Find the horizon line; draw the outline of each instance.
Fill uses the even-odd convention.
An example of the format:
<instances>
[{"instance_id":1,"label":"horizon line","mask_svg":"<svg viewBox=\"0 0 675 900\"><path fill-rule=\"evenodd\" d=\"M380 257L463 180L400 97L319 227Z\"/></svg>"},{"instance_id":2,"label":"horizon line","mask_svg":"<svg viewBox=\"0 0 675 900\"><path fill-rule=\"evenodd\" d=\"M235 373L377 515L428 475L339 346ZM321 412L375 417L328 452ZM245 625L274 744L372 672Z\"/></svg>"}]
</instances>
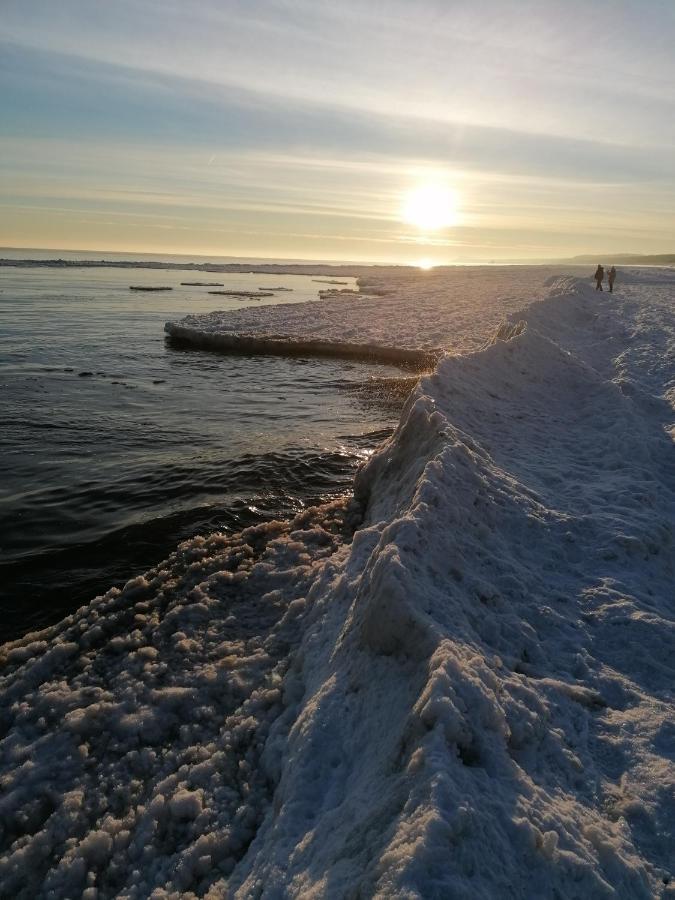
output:
<instances>
[{"instance_id":1,"label":"horizon line","mask_svg":"<svg viewBox=\"0 0 675 900\"><path fill-rule=\"evenodd\" d=\"M273 264L314 265L390 266L419 268L422 261L427 262L433 268L464 266L497 265L540 265L575 262L586 263L592 258L664 258L675 257L675 251L671 253L652 253L624 251L605 251L580 254L565 257L559 256L487 258L470 260L436 261L427 257L423 260L394 261L390 260L361 260L321 257L286 257L282 256L234 255L201 252L190 253L170 251L144 250L83 249L79 248L0 245L0 251L34 251L42 253L58 253L94 255L98 254L137 257L174 257L210 260L216 259L229 261L233 264L242 264L253 263L260 265ZM56 261L62 257L50 257L47 259L34 261L45 262L52 259ZM66 260L72 262L78 260Z\"/></svg>"}]
</instances>

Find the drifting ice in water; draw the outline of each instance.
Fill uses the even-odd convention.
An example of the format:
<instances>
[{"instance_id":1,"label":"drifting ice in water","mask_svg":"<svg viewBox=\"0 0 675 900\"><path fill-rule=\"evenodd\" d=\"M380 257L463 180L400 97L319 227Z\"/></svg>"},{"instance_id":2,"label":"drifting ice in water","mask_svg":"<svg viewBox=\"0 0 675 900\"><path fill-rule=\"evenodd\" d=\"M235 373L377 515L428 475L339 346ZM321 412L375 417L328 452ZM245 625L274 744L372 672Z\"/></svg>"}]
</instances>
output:
<instances>
[{"instance_id":1,"label":"drifting ice in water","mask_svg":"<svg viewBox=\"0 0 675 900\"><path fill-rule=\"evenodd\" d=\"M130 286L129 289L133 291L151 292L166 291L170 291L174 289L169 286L140 286Z\"/></svg>"}]
</instances>

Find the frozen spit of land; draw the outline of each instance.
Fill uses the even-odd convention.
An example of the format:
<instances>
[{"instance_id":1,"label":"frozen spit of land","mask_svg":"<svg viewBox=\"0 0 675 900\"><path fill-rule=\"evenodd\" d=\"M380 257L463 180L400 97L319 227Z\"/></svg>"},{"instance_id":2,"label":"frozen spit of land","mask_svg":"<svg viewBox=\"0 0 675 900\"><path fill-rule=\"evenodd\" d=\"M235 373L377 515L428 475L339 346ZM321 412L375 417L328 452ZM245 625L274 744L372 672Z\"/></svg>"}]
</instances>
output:
<instances>
[{"instance_id":1,"label":"frozen spit of land","mask_svg":"<svg viewBox=\"0 0 675 900\"><path fill-rule=\"evenodd\" d=\"M294 521L186 541L165 564L85 607L59 625L2 647L0 893L10 896L237 897L663 898L672 896L675 768L673 605L675 501L675 278L671 273L624 271L616 295L596 294L577 278L550 277L547 294L502 325L489 345L464 355L446 356L412 393L397 430L358 474L353 503L308 511ZM487 298L476 314L489 319Z\"/></svg>"},{"instance_id":2,"label":"frozen spit of land","mask_svg":"<svg viewBox=\"0 0 675 900\"><path fill-rule=\"evenodd\" d=\"M374 269L359 275L360 294L344 292L327 296L320 302L301 304L282 304L262 309L250 308L187 316L176 322L167 322L165 330L173 338L203 349L288 355L333 355L380 359L430 367L446 349L463 352L480 347L487 334L503 317L544 294L553 269L541 267L458 268L423 271L408 268Z\"/></svg>"}]
</instances>

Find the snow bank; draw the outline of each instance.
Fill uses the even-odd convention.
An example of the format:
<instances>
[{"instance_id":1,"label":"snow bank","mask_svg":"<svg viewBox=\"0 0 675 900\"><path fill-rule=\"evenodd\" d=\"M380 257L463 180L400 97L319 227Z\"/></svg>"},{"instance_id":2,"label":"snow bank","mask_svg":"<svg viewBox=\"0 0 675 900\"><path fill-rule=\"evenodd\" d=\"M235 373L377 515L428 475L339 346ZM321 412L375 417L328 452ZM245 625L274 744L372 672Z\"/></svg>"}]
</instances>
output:
<instances>
[{"instance_id":1,"label":"snow bank","mask_svg":"<svg viewBox=\"0 0 675 900\"><path fill-rule=\"evenodd\" d=\"M256 897L650 898L672 896L675 754L673 693L675 465L671 436L675 342L674 283L623 282L617 295L595 295L584 282L547 273L549 295L513 317L481 351L445 357L411 395L396 432L359 473L354 492L364 518L349 542L345 507L311 511L296 521L186 542L165 565L86 607L57 627L4 647L0 888L9 895Z\"/></svg>"}]
</instances>

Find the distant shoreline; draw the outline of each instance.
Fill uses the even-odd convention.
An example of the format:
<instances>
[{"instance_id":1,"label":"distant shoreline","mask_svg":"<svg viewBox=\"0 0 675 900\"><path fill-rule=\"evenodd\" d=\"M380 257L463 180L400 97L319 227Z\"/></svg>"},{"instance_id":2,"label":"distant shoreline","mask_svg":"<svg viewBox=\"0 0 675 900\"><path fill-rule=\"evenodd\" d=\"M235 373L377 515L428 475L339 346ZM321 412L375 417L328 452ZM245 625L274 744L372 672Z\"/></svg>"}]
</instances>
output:
<instances>
[{"instance_id":1,"label":"distant shoreline","mask_svg":"<svg viewBox=\"0 0 675 900\"><path fill-rule=\"evenodd\" d=\"M378 269L416 269L420 267L412 263L398 263L298 262L232 262L228 263L131 259L119 260L102 259L24 258L5 258L0 258L0 268L108 268L198 271L217 273L293 274L302 275L336 275L354 277ZM598 260L624 266L673 267L675 263L675 254L651 255L607 254L585 255L571 258L530 261L526 260L459 263L439 263L430 269L455 268L478 268L564 266L584 267L597 264Z\"/></svg>"},{"instance_id":2,"label":"distant shoreline","mask_svg":"<svg viewBox=\"0 0 675 900\"><path fill-rule=\"evenodd\" d=\"M310 275L317 274L339 275L354 277L365 271L371 271L375 268L415 268L408 266L373 265L361 264L351 265L347 264L305 263L301 264L291 263L226 263L222 264L212 263L118 260L76 260L54 259L21 259L1 258L0 267L7 268L108 268L197 271L227 273L284 274Z\"/></svg>"}]
</instances>

